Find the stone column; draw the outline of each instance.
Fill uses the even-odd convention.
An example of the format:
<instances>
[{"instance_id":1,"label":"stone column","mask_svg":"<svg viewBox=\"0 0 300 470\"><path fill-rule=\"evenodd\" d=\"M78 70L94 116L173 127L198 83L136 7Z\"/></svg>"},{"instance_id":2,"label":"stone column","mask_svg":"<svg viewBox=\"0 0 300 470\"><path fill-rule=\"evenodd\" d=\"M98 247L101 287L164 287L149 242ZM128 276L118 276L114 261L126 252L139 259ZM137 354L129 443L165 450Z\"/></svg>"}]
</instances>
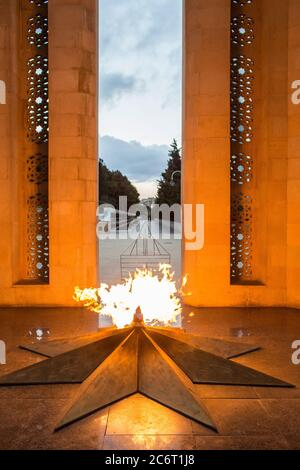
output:
<instances>
[{"instance_id":1,"label":"stone column","mask_svg":"<svg viewBox=\"0 0 300 470\"><path fill-rule=\"evenodd\" d=\"M288 155L287 212L287 303L292 306L300 307L300 103L299 99L300 93L295 96L296 100L295 104L292 103L292 94L298 90L292 88L293 81L300 80L300 3L296 0L289 0L289 21L288 25L289 41L288 68L288 111L289 115L288 134Z\"/></svg>"},{"instance_id":2,"label":"stone column","mask_svg":"<svg viewBox=\"0 0 300 470\"><path fill-rule=\"evenodd\" d=\"M11 58L13 40L16 41L17 34L12 32L11 9L13 2L8 2L4 0L0 0L0 76L2 92L1 97L5 99L0 102L0 191L0 262L1 266L0 273L0 287L8 290L11 286L12 280L12 268L11 264L12 250L12 225L11 202L13 192L11 186L11 168L12 146L12 128L11 121L14 104L13 97L15 93L14 84L14 80L15 68Z\"/></svg>"},{"instance_id":3,"label":"stone column","mask_svg":"<svg viewBox=\"0 0 300 470\"><path fill-rule=\"evenodd\" d=\"M184 54L183 131L183 203L194 204L205 204L205 231L204 248L199 251L187 251L183 243L183 274L188 274L188 290L192 293L185 301L192 305L223 305L228 303L230 249L230 82L230 0L185 0L184 37Z\"/></svg>"},{"instance_id":4,"label":"stone column","mask_svg":"<svg viewBox=\"0 0 300 470\"><path fill-rule=\"evenodd\" d=\"M20 4L18 0L0 1L0 80L5 80L7 87L7 105L0 105L0 133L1 137L0 160L0 226L1 230L0 245L1 260L0 283L0 304L5 305L60 305L65 306L76 305L72 298L74 286L97 286L97 262L96 211L98 195L97 186L97 140L98 136L97 121L97 31L98 22L97 0L50 0L49 5L49 160L50 277L48 285L35 285L35 283L24 283L18 276L19 269L17 253L19 236L25 236L18 232L18 222L15 195L18 183L18 173L14 170L20 158L25 158L18 143L19 126L23 119L18 119L18 67L14 60L18 50Z\"/></svg>"},{"instance_id":5,"label":"stone column","mask_svg":"<svg viewBox=\"0 0 300 470\"><path fill-rule=\"evenodd\" d=\"M97 67L98 61L97 52L97 0L82 0L78 1L62 0L52 0L49 5L49 23L50 27L49 42L49 93L51 97L50 104L50 218L51 250L50 254L53 285L55 292L60 292L64 302L69 302L75 285L86 287L97 285L96 209L98 196L97 185L97 140L98 136L97 121Z\"/></svg>"},{"instance_id":6,"label":"stone column","mask_svg":"<svg viewBox=\"0 0 300 470\"><path fill-rule=\"evenodd\" d=\"M287 106L288 14L289 2L261 0L250 5L244 1L216 0L208 2L204 0L185 0L184 41L185 62L184 83L183 158L183 203L201 203L205 205L205 236L203 250L188 252L183 244L183 273L188 275L187 290L192 294L185 299L188 304L195 306L282 306L287 304L287 284L291 294L296 292L297 269L299 244L295 237L289 253L290 266L288 283L286 282L287 190L287 139L288 119ZM255 275L250 281L233 284L230 280L230 100L230 36L231 4L241 6L241 14L251 14L251 7L255 8L254 27L257 43L254 53L255 93L253 131L255 135L255 145L252 150L253 164L253 182L251 192L253 199L252 252ZM290 25L295 24L293 34L294 41L293 64L297 64L296 22L300 11L300 2L291 2ZM289 208L293 201L295 209L298 185L293 180L288 183ZM297 228L292 218L297 218L296 211L290 210L290 230ZM295 126L289 124L290 134L297 132ZM298 151L295 142L293 148L294 156ZM296 113L300 112L298 108L290 112ZM293 170L293 179L297 173Z\"/></svg>"}]
</instances>

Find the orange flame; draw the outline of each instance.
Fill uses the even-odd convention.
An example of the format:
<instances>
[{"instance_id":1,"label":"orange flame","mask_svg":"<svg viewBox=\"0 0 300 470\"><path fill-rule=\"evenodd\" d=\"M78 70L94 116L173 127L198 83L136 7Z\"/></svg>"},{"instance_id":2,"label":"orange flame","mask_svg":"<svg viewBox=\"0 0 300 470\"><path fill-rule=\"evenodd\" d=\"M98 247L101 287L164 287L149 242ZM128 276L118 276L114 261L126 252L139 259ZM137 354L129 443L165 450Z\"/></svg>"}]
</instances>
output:
<instances>
[{"instance_id":1,"label":"orange flame","mask_svg":"<svg viewBox=\"0 0 300 470\"><path fill-rule=\"evenodd\" d=\"M114 285L110 287L106 284L101 284L99 288L90 288L81 290L79 287L75 287L74 299L79 302L83 302L84 306L91 310L100 314L110 316L114 325L118 328L122 328L132 323L136 312L139 308L145 323L151 325L169 325L176 322L182 311L181 301L179 295L182 292L177 290L174 275L170 270L171 266L163 263L159 268L159 274L154 274L151 270L145 269L141 270L137 269L133 277L129 277L121 284ZM184 279L183 286L186 284L186 279Z\"/></svg>"}]
</instances>

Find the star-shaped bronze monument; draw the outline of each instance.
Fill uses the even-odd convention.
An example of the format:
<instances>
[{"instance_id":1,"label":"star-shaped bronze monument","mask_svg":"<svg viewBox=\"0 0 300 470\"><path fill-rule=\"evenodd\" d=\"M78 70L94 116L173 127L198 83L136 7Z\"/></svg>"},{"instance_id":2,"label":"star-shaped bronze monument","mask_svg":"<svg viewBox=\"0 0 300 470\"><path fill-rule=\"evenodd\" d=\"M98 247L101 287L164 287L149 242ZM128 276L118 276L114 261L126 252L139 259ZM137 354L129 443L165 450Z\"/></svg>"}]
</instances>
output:
<instances>
[{"instance_id":1,"label":"star-shaped bronze monument","mask_svg":"<svg viewBox=\"0 0 300 470\"><path fill-rule=\"evenodd\" d=\"M202 424L217 430L215 425L195 391L193 384L235 385L277 387L293 387L293 385L232 361L232 358L260 349L255 346L186 334L176 329L146 327L143 323L119 330L114 328L104 330L92 335L68 339L57 340L20 347L47 357L45 360L0 378L0 386L15 385L81 383L70 406L55 428L58 430L92 413L133 394L140 393Z\"/></svg>"}]
</instances>

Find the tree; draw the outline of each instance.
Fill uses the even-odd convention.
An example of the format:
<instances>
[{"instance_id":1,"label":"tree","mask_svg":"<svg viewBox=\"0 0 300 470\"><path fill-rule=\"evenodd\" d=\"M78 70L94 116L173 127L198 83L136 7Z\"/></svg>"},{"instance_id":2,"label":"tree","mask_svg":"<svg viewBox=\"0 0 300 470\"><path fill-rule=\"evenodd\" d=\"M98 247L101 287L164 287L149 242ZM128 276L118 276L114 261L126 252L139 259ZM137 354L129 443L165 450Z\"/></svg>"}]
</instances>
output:
<instances>
[{"instance_id":1,"label":"tree","mask_svg":"<svg viewBox=\"0 0 300 470\"><path fill-rule=\"evenodd\" d=\"M101 158L99 161L99 204L112 204L115 208L119 208L119 196L127 196L128 209L132 204L135 204L139 202L139 194L137 190L134 185L130 182L128 178L119 171L110 171L107 167Z\"/></svg>"},{"instance_id":2,"label":"tree","mask_svg":"<svg viewBox=\"0 0 300 470\"><path fill-rule=\"evenodd\" d=\"M167 204L171 206L176 203L180 205L181 199L181 177L180 173L173 174L176 172L181 171L181 156L180 152L181 150L178 146L177 142L175 138L170 146L169 157L166 170L162 173L161 178L158 182L158 190L156 200L156 204Z\"/></svg>"}]
</instances>

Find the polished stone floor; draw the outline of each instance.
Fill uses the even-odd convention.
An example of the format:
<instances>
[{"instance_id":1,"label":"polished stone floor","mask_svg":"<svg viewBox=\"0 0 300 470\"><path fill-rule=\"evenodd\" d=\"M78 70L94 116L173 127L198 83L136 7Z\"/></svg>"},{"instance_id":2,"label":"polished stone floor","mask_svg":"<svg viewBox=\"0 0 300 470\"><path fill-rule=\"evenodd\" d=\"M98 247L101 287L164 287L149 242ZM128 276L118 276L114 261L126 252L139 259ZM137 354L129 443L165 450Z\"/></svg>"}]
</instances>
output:
<instances>
[{"instance_id":1,"label":"polished stone floor","mask_svg":"<svg viewBox=\"0 0 300 470\"><path fill-rule=\"evenodd\" d=\"M53 429L76 390L78 385L61 385L0 388L0 449L223 449L300 449L300 366L291 364L292 342L300 338L300 311L293 309L253 309L196 309L186 308L183 317L183 327L190 333L262 345L262 349L234 360L297 385L292 389L279 389L252 387L196 385L197 391L219 429L218 434L140 395L136 395L113 405L57 433L53 433ZM27 309L0 309L0 339L7 343L7 365L0 365L0 375L42 360L39 356L18 349L17 344L33 341L28 331L40 328L50 331L49 340L64 336L74 336L95 331L99 325L97 316L82 309Z\"/></svg>"}]
</instances>

